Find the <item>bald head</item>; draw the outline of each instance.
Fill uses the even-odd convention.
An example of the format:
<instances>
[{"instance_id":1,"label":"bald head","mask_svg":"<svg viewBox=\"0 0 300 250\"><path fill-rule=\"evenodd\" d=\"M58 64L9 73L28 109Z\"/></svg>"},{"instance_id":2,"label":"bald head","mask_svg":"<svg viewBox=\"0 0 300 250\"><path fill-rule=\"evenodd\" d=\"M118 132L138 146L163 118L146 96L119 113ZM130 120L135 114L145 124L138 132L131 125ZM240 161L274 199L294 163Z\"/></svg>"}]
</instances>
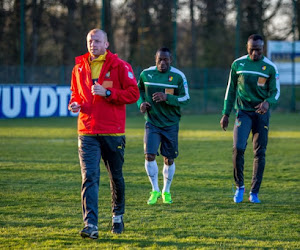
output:
<instances>
[{"instance_id":1,"label":"bald head","mask_svg":"<svg viewBox=\"0 0 300 250\"><path fill-rule=\"evenodd\" d=\"M90 31L89 32L87 36L87 47L90 54L92 60L100 56L101 55L105 54L107 47L108 49L109 44L107 38L107 33L102 30L98 29L94 29Z\"/></svg>"},{"instance_id":2,"label":"bald head","mask_svg":"<svg viewBox=\"0 0 300 250\"><path fill-rule=\"evenodd\" d=\"M107 33L104 31L100 29L94 29L90 30L87 36L87 37L92 34L94 35L95 34L99 33L99 35L103 36L106 41L108 40L107 37Z\"/></svg>"}]
</instances>

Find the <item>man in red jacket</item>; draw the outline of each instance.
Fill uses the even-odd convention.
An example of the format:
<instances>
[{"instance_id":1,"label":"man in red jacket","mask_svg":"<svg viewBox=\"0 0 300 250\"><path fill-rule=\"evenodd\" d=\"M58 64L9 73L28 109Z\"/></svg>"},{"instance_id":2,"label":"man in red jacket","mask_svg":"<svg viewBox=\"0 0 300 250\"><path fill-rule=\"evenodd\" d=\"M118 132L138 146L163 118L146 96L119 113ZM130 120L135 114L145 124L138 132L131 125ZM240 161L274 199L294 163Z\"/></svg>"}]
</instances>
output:
<instances>
[{"instance_id":1,"label":"man in red jacket","mask_svg":"<svg viewBox=\"0 0 300 250\"><path fill-rule=\"evenodd\" d=\"M98 29L92 29L87 36L87 47L89 52L75 59L76 64L73 69L72 73L71 88L72 93L69 105L69 110L76 112L80 111L78 118L78 148L82 177L81 199L82 203L83 220L85 225L84 229L80 232L80 236L94 239L98 239L98 199L100 172L100 161L102 157L109 174L112 199L112 233L120 234L124 229L123 217L125 204L125 185L122 170L124 160L126 104L135 103L139 97L139 92L134 74L130 65L113 54L107 49L109 45L107 38L107 34L103 31Z\"/></svg>"}]
</instances>

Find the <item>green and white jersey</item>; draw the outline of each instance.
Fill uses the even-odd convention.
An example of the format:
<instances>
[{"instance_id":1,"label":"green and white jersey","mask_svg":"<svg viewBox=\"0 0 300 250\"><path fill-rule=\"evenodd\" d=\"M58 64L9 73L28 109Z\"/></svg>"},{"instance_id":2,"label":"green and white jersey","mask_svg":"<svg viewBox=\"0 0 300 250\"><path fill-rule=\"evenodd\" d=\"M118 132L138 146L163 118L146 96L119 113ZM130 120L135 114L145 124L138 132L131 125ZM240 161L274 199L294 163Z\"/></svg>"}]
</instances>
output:
<instances>
[{"instance_id":1,"label":"green and white jersey","mask_svg":"<svg viewBox=\"0 0 300 250\"><path fill-rule=\"evenodd\" d=\"M141 74L138 82L138 86L140 91L140 97L137 102L138 108L144 102L149 102L151 105L151 109L145 113L145 120L158 127L162 127L169 126L176 124L180 121L181 113L180 109L182 105L188 104L190 98L188 88L188 84L185 75L179 70L171 66L167 72L163 73L157 70L157 66L152 66L147 69L143 70ZM162 92L167 94L167 99L165 102L161 102L157 103L152 101L152 95L157 92Z\"/></svg>"},{"instance_id":2,"label":"green and white jersey","mask_svg":"<svg viewBox=\"0 0 300 250\"><path fill-rule=\"evenodd\" d=\"M254 111L256 110L255 106L264 101L267 101L271 106L277 103L280 95L280 87L278 70L275 64L265 57L258 61L253 61L247 54L235 60L232 65L227 86L222 114L230 115L233 105L236 110Z\"/></svg>"}]
</instances>

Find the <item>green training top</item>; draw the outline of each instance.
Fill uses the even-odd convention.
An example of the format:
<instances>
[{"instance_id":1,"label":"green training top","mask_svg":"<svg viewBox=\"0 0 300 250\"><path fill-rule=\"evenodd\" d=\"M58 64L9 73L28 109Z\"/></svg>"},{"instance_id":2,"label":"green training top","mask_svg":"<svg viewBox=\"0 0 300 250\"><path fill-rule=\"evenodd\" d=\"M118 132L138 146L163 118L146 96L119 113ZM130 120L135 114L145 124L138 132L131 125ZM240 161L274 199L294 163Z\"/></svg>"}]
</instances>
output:
<instances>
[{"instance_id":1,"label":"green training top","mask_svg":"<svg viewBox=\"0 0 300 250\"><path fill-rule=\"evenodd\" d=\"M222 113L224 115L230 115L233 105L236 110L254 111L256 110L255 106L264 101L267 101L271 106L277 103L280 95L280 87L278 71L276 65L267 58L263 56L261 60L257 61L253 61L247 54L235 60L232 64L225 96L224 103L224 107Z\"/></svg>"},{"instance_id":2,"label":"green training top","mask_svg":"<svg viewBox=\"0 0 300 250\"><path fill-rule=\"evenodd\" d=\"M147 69L143 70L141 74L138 82L138 86L140 91L140 97L137 103L139 109L142 102L149 102L152 108L145 113L145 120L158 127L170 126L178 123L180 119L181 115L180 107L183 105L188 103L190 98L188 90L188 86L186 78L184 74L179 70L171 66L167 72L163 73L157 70L157 66L152 66ZM165 102L161 102L157 103L152 101L152 95L156 92L163 92L167 95L167 99Z\"/></svg>"}]
</instances>

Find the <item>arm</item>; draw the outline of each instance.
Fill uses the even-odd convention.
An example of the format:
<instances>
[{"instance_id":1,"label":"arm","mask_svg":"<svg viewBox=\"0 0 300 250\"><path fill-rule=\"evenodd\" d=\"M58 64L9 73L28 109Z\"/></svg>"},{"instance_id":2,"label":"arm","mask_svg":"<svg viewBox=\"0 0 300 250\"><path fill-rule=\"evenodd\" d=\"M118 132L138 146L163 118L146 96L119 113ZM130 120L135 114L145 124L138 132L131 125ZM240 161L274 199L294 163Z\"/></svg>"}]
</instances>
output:
<instances>
[{"instance_id":1,"label":"arm","mask_svg":"<svg viewBox=\"0 0 300 250\"><path fill-rule=\"evenodd\" d=\"M140 108L141 105L144 101L145 103L145 88L143 80L143 71L140 75L140 77L138 83L138 87L140 95L139 100L138 98L137 105L140 110Z\"/></svg>"},{"instance_id":2,"label":"arm","mask_svg":"<svg viewBox=\"0 0 300 250\"><path fill-rule=\"evenodd\" d=\"M234 104L236 96L237 78L236 69L235 71L234 63L231 68L231 70L229 76L227 87L224 100L224 107L222 113L222 115L226 115L229 117L230 114Z\"/></svg>"},{"instance_id":3,"label":"arm","mask_svg":"<svg viewBox=\"0 0 300 250\"><path fill-rule=\"evenodd\" d=\"M231 68L231 69L227 86L224 102L224 107L222 113L223 115L220 121L221 128L222 128L225 132L227 128L229 123L229 116L233 107L236 96L237 76L236 72L234 68L234 63Z\"/></svg>"},{"instance_id":4,"label":"arm","mask_svg":"<svg viewBox=\"0 0 300 250\"><path fill-rule=\"evenodd\" d=\"M72 94L71 92L71 97L69 102L68 109L74 113L78 112L80 110L82 101L78 92L76 76L75 77L74 68L72 72L71 83L71 89L70 87Z\"/></svg>"},{"instance_id":5,"label":"arm","mask_svg":"<svg viewBox=\"0 0 300 250\"><path fill-rule=\"evenodd\" d=\"M268 111L270 107L276 104L279 98L280 94L280 86L278 70L274 64L274 69L271 74L269 82L269 97L255 107L256 108L257 108L256 112L260 114L264 114Z\"/></svg>"},{"instance_id":6,"label":"arm","mask_svg":"<svg viewBox=\"0 0 300 250\"><path fill-rule=\"evenodd\" d=\"M149 102L145 102L145 88L143 80L143 72L142 72L139 79L138 84L138 85L140 96L137 102L137 105L141 112L142 114L146 113L146 111L151 109L151 104Z\"/></svg>"},{"instance_id":7,"label":"arm","mask_svg":"<svg viewBox=\"0 0 300 250\"><path fill-rule=\"evenodd\" d=\"M122 105L123 104L130 104L134 103L138 100L139 96L139 91L135 77L132 69L130 65L124 62L119 65L118 68L119 80L120 78L122 88L120 89L112 88L108 88L111 92L111 96L105 99L109 102L112 102L116 104Z\"/></svg>"},{"instance_id":8,"label":"arm","mask_svg":"<svg viewBox=\"0 0 300 250\"><path fill-rule=\"evenodd\" d=\"M265 101L269 103L270 106L272 106L276 104L280 96L280 89L279 74L276 66L274 66L274 70L270 78L269 87L269 96Z\"/></svg>"}]
</instances>

